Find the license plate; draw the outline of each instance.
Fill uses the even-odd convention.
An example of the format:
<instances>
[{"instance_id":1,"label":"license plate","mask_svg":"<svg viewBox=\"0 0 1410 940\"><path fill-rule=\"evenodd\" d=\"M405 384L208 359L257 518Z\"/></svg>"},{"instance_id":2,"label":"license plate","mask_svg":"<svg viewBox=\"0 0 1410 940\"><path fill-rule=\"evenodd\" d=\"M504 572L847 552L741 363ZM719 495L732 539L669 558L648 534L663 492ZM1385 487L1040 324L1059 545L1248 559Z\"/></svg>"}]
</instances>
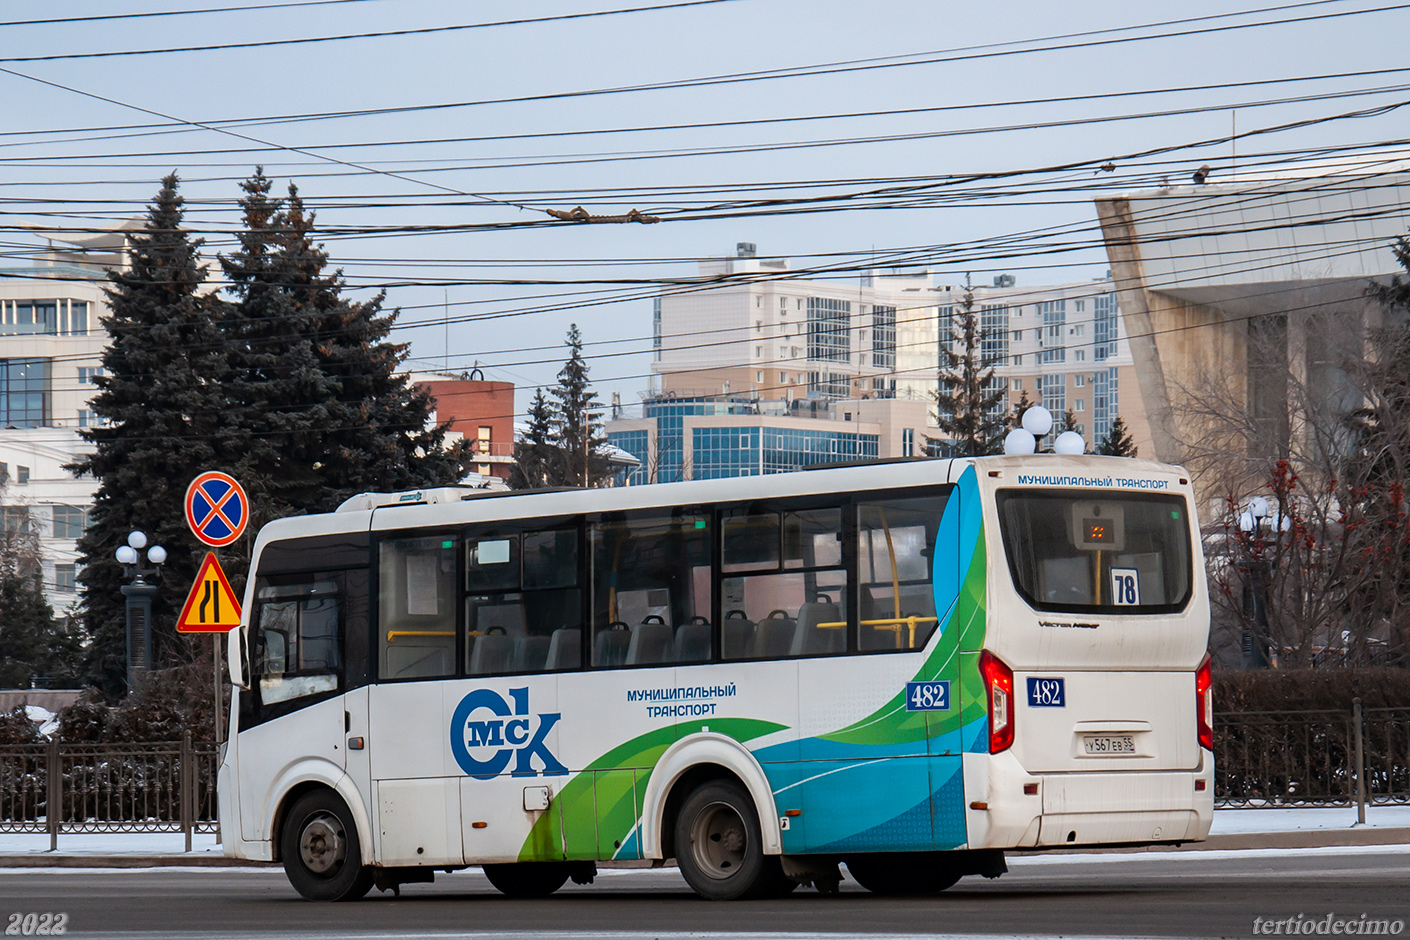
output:
<instances>
[{"instance_id":1,"label":"license plate","mask_svg":"<svg viewBox=\"0 0 1410 940\"><path fill-rule=\"evenodd\" d=\"M1108 755L1135 754L1133 735L1083 735L1085 753L1089 755Z\"/></svg>"}]
</instances>

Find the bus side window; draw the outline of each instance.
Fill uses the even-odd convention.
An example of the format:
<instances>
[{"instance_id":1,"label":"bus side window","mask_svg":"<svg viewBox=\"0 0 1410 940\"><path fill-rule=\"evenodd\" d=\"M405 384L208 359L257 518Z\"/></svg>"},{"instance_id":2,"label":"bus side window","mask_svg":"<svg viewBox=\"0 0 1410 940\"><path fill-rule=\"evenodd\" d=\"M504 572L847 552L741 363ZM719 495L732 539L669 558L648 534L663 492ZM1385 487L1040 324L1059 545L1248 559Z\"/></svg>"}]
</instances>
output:
<instances>
[{"instance_id":1,"label":"bus side window","mask_svg":"<svg viewBox=\"0 0 1410 940\"><path fill-rule=\"evenodd\" d=\"M629 518L616 514L591 526L593 610L592 666L600 668L707 661L711 651L711 540L709 515L692 507L680 507L668 515L660 513Z\"/></svg>"},{"instance_id":2,"label":"bus side window","mask_svg":"<svg viewBox=\"0 0 1410 940\"><path fill-rule=\"evenodd\" d=\"M918 649L925 645L938 624L931 578L939 523L945 504L945 496L865 502L858 505L857 556L858 584L860 598L859 649L875 651Z\"/></svg>"},{"instance_id":3,"label":"bus side window","mask_svg":"<svg viewBox=\"0 0 1410 940\"><path fill-rule=\"evenodd\" d=\"M437 535L382 541L379 553L379 582L378 639L380 679L438 678L453 676L455 671L457 585L456 580L456 538Z\"/></svg>"},{"instance_id":4,"label":"bus side window","mask_svg":"<svg viewBox=\"0 0 1410 940\"><path fill-rule=\"evenodd\" d=\"M582 601L578 583L578 529L572 526L524 533L481 532L466 539L466 674L485 675L562 671L581 668Z\"/></svg>"},{"instance_id":5,"label":"bus side window","mask_svg":"<svg viewBox=\"0 0 1410 940\"><path fill-rule=\"evenodd\" d=\"M258 609L252 677L257 680L261 703L270 705L321 693L335 691L340 687L340 586L335 576L316 575L296 580L280 579L283 583L261 583L256 590Z\"/></svg>"},{"instance_id":6,"label":"bus side window","mask_svg":"<svg viewBox=\"0 0 1410 940\"><path fill-rule=\"evenodd\" d=\"M781 511L776 507L755 505L722 511L721 646L724 660L761 659L839 654L847 651L847 579L841 551L842 512L837 506Z\"/></svg>"}]
</instances>

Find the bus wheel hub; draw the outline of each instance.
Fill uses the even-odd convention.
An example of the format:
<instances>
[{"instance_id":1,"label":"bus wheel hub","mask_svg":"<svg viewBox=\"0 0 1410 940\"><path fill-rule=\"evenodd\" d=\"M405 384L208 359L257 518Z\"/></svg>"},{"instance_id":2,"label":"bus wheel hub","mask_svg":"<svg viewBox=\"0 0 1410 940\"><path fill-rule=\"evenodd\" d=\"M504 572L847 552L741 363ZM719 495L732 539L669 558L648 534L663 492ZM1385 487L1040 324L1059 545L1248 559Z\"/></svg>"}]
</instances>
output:
<instances>
[{"instance_id":1,"label":"bus wheel hub","mask_svg":"<svg viewBox=\"0 0 1410 940\"><path fill-rule=\"evenodd\" d=\"M300 855L305 866L311 871L318 874L327 874L340 865L345 855L345 842L342 830L336 819L325 816L317 816L306 823L300 836Z\"/></svg>"}]
</instances>

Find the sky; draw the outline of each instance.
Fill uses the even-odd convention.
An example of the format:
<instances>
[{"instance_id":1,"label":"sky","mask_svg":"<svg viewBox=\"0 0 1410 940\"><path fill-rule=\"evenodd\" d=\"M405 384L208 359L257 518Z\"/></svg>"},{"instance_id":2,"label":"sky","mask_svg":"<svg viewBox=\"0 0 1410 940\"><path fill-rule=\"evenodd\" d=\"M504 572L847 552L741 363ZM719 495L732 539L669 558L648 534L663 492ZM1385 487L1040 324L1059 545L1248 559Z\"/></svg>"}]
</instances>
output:
<instances>
[{"instance_id":1,"label":"sky","mask_svg":"<svg viewBox=\"0 0 1410 940\"><path fill-rule=\"evenodd\" d=\"M260 163L281 189L293 181L316 212L325 247L359 299L385 288L414 369L472 369L518 385L521 411L533 386L554 381L569 323L581 326L598 394L632 403L648 383L652 292L696 274L698 259L733 254L737 241L840 278L897 259L933 271L940 283L987 283L1004 271L1026 286L1100 277L1108 267L1095 226L1094 194L1182 182L1207 162L1213 183L1238 171L1359 146L1384 155L1409 137L1410 70L1403 53L1410 4L1356 0L1285 3L946 2L797 0L524 0L516 4L419 0L317 0L269 8L34 24L23 20L263 6L258 0L136 1L124 4L11 2L0 7L0 146L1 252L14 264L50 235L101 227L140 214L166 172L179 172L192 226L216 252L230 248L240 182ZM596 215L652 214L658 224L556 222L543 210L583 206ZM93 54L253 43L274 45L97 56ZM338 117L271 118L354 111Z\"/></svg>"}]
</instances>

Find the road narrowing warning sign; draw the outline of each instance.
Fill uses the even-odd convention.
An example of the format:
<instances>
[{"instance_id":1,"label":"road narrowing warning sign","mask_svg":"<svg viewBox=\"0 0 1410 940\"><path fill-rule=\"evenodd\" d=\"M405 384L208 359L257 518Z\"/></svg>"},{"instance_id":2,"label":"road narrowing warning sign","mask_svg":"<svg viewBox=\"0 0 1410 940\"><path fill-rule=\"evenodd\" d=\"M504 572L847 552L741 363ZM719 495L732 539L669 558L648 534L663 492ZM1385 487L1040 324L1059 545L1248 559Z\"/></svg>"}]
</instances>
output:
<instances>
[{"instance_id":1,"label":"road narrowing warning sign","mask_svg":"<svg viewBox=\"0 0 1410 940\"><path fill-rule=\"evenodd\" d=\"M240 605L214 553L207 552L177 622L178 633L225 632L239 625L241 616Z\"/></svg>"}]
</instances>

